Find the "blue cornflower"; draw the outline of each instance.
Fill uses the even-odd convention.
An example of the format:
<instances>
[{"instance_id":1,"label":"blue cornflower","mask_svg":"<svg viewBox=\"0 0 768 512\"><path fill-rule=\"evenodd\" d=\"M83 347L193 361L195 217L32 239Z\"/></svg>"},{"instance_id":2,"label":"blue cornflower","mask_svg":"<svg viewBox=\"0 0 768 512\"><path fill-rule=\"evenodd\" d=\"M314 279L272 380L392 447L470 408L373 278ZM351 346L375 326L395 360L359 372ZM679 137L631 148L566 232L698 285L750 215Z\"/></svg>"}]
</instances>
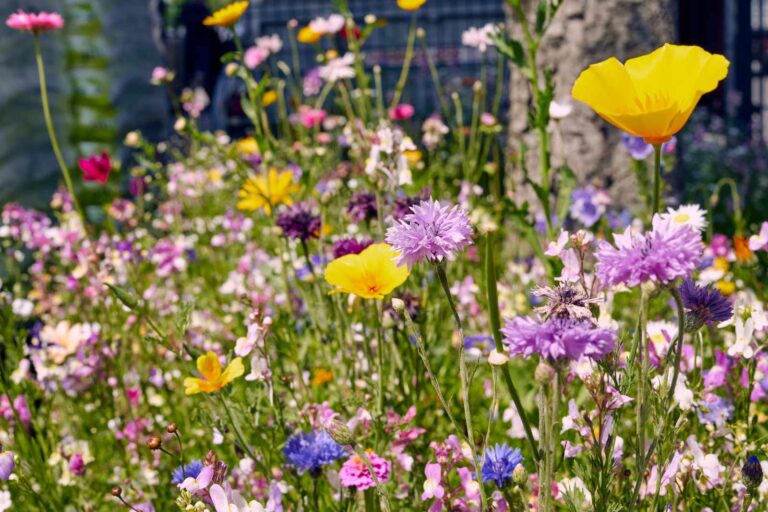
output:
<instances>
[{"instance_id":1,"label":"blue cornflower","mask_svg":"<svg viewBox=\"0 0 768 512\"><path fill-rule=\"evenodd\" d=\"M503 488L506 483L511 480L513 471L523 460L519 449L511 449L506 443L486 448L485 461L482 468L482 477L483 483L487 483L491 481L495 482L498 488Z\"/></svg>"},{"instance_id":2,"label":"blue cornflower","mask_svg":"<svg viewBox=\"0 0 768 512\"><path fill-rule=\"evenodd\" d=\"M725 321L731 318L733 314L733 307L726 297L722 295L719 291L710 287L703 287L697 286L692 280L685 280L680 287L680 291L685 309L687 310L686 320L686 329L689 331L695 331L704 325L712 325L716 322L720 322Z\"/></svg>"},{"instance_id":3,"label":"blue cornflower","mask_svg":"<svg viewBox=\"0 0 768 512\"><path fill-rule=\"evenodd\" d=\"M188 464L184 465L183 470L181 466L180 466L175 469L172 474L172 484L180 484L187 478L197 478L204 466L200 460L193 460Z\"/></svg>"},{"instance_id":4,"label":"blue cornflower","mask_svg":"<svg viewBox=\"0 0 768 512\"><path fill-rule=\"evenodd\" d=\"M301 473L308 471L314 476L320 473L323 465L330 464L347 454L344 448L333 440L325 431L317 432L313 430L311 433L300 432L291 437L287 441L283 451L289 465L293 466Z\"/></svg>"}]
</instances>

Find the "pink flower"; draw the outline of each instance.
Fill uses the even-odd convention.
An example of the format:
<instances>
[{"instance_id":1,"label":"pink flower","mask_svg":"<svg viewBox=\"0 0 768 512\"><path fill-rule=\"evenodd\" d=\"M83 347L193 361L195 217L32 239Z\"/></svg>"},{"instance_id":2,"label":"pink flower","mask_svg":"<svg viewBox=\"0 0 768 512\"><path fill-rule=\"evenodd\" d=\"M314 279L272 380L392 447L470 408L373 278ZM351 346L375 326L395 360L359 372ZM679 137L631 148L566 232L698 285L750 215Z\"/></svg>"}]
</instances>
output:
<instances>
[{"instance_id":1,"label":"pink flower","mask_svg":"<svg viewBox=\"0 0 768 512\"><path fill-rule=\"evenodd\" d=\"M346 487L353 487L359 490L364 490L376 485L366 465L358 455L352 455L343 465L339 473L339 477L342 485ZM380 484L387 481L390 473L390 463L371 451L367 451L367 456L377 478Z\"/></svg>"},{"instance_id":2,"label":"pink flower","mask_svg":"<svg viewBox=\"0 0 768 512\"><path fill-rule=\"evenodd\" d=\"M109 156L106 152L102 152L101 154L79 159L78 164L83 173L83 179L86 181L93 181L98 182L103 185L107 182L110 172L112 168L112 164Z\"/></svg>"},{"instance_id":3,"label":"pink flower","mask_svg":"<svg viewBox=\"0 0 768 512\"><path fill-rule=\"evenodd\" d=\"M244 62L246 66L250 69L254 69L266 61L269 56L269 51L262 47L254 46L249 48L245 51L244 58Z\"/></svg>"},{"instance_id":4,"label":"pink flower","mask_svg":"<svg viewBox=\"0 0 768 512\"><path fill-rule=\"evenodd\" d=\"M56 30L64 26L64 19L57 13L40 12L38 13L29 13L19 10L8 17L6 21L6 25L15 30L31 32L35 34Z\"/></svg>"},{"instance_id":5,"label":"pink flower","mask_svg":"<svg viewBox=\"0 0 768 512\"><path fill-rule=\"evenodd\" d=\"M441 500L445 494L445 490L441 484L441 465L436 463L431 463L426 465L425 470L425 475L427 478L423 485L424 491L421 496L422 502L431 499Z\"/></svg>"},{"instance_id":6,"label":"pink flower","mask_svg":"<svg viewBox=\"0 0 768 512\"><path fill-rule=\"evenodd\" d=\"M312 128L318 125L324 121L327 115L325 111L321 109L309 108L300 108L299 111L300 121L303 126L307 128Z\"/></svg>"},{"instance_id":7,"label":"pink flower","mask_svg":"<svg viewBox=\"0 0 768 512\"><path fill-rule=\"evenodd\" d=\"M72 473L76 476L82 476L85 471L85 463L83 457L80 453L76 453L70 458L69 463L69 468Z\"/></svg>"},{"instance_id":8,"label":"pink flower","mask_svg":"<svg viewBox=\"0 0 768 512\"><path fill-rule=\"evenodd\" d=\"M410 119L414 115L415 111L414 107L409 104L399 104L389 110L389 116L391 120L396 121L400 121Z\"/></svg>"}]
</instances>

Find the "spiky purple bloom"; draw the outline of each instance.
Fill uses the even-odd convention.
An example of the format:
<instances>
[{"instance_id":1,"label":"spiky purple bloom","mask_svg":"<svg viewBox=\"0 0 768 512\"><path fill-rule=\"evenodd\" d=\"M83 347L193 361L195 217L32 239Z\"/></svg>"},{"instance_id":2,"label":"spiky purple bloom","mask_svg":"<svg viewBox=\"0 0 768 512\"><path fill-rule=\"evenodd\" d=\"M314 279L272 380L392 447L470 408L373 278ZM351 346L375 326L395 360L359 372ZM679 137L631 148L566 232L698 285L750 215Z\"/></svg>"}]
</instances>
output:
<instances>
[{"instance_id":1,"label":"spiky purple bloom","mask_svg":"<svg viewBox=\"0 0 768 512\"><path fill-rule=\"evenodd\" d=\"M697 286L692 280L686 279L680 287L680 291L684 306L687 312L686 319L686 328L690 331L695 331L705 324L711 326L715 323L725 321L731 318L733 314L733 307L726 297L721 294L718 290L714 289L710 286L704 287Z\"/></svg>"},{"instance_id":2,"label":"spiky purple bloom","mask_svg":"<svg viewBox=\"0 0 768 512\"><path fill-rule=\"evenodd\" d=\"M503 488L512 478L513 471L523 460L519 449L512 449L506 444L497 444L486 449L485 460L482 469L482 480L484 484L490 482L495 482L498 488Z\"/></svg>"},{"instance_id":3,"label":"spiky purple bloom","mask_svg":"<svg viewBox=\"0 0 768 512\"><path fill-rule=\"evenodd\" d=\"M644 234L632 232L628 227L623 234L614 234L615 247L606 241L600 241L596 255L597 263L595 268L597 277L605 287L623 284L632 287L648 281L666 284L678 278L687 277L698 265L702 257L703 247L700 234L691 227L677 225L670 219L662 219L659 215L654 215L651 231Z\"/></svg>"},{"instance_id":4,"label":"spiky purple bloom","mask_svg":"<svg viewBox=\"0 0 768 512\"><path fill-rule=\"evenodd\" d=\"M610 329L594 326L592 321L566 318L554 318L541 322L523 316L519 316L507 321L501 331L504 337L504 342L511 356L521 356L527 358L535 354L552 361L563 360L576 360L582 357L588 357L592 359L600 359L613 350L616 338L616 332Z\"/></svg>"},{"instance_id":5,"label":"spiky purple bloom","mask_svg":"<svg viewBox=\"0 0 768 512\"><path fill-rule=\"evenodd\" d=\"M378 213L375 194L366 192L360 192L352 195L346 207L346 211L350 219L355 222L365 222L377 218Z\"/></svg>"},{"instance_id":6,"label":"spiky purple bloom","mask_svg":"<svg viewBox=\"0 0 768 512\"><path fill-rule=\"evenodd\" d=\"M346 455L344 448L333 440L326 431L313 431L309 433L300 432L288 439L283 451L289 465L293 466L301 473L308 471L315 476L321 472L323 466L331 463Z\"/></svg>"},{"instance_id":7,"label":"spiky purple bloom","mask_svg":"<svg viewBox=\"0 0 768 512\"><path fill-rule=\"evenodd\" d=\"M437 201L430 198L411 208L411 213L407 214L402 220L396 221L387 231L386 240L393 248L401 253L398 264L405 263L412 266L421 261L436 263L452 258L456 253L472 243L472 227L465 211L458 206L442 205Z\"/></svg>"},{"instance_id":8,"label":"spiky purple bloom","mask_svg":"<svg viewBox=\"0 0 768 512\"><path fill-rule=\"evenodd\" d=\"M372 244L372 240L366 240L360 241L354 238L348 238L346 239L340 239L334 243L333 252L334 258L336 259L348 254L358 254Z\"/></svg>"},{"instance_id":9,"label":"spiky purple bloom","mask_svg":"<svg viewBox=\"0 0 768 512\"><path fill-rule=\"evenodd\" d=\"M277 217L276 223L282 230L284 235L288 238L304 241L313 238L318 238L321 226L321 221L320 217L314 214L310 206L305 203L299 203L292 207L282 210Z\"/></svg>"}]
</instances>

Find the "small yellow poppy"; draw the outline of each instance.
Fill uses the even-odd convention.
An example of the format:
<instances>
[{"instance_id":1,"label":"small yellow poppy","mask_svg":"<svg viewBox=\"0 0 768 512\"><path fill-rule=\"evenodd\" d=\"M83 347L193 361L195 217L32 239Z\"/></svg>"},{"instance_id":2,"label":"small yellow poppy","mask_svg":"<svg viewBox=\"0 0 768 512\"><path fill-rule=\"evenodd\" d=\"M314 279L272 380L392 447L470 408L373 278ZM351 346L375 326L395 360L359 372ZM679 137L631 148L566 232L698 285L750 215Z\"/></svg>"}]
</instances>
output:
<instances>
[{"instance_id":1,"label":"small yellow poppy","mask_svg":"<svg viewBox=\"0 0 768 512\"><path fill-rule=\"evenodd\" d=\"M277 94L274 90L270 90L265 92L262 96L262 106L266 108L277 101Z\"/></svg>"},{"instance_id":2,"label":"small yellow poppy","mask_svg":"<svg viewBox=\"0 0 768 512\"><path fill-rule=\"evenodd\" d=\"M649 54L627 60L623 65L614 57L592 65L579 76L573 87L572 94L574 98L587 104L599 115L608 122L630 134L641 137L649 144L659 144L669 141L686 123L702 95L715 89L728 73L729 63L722 55L712 54L697 46L682 46L667 44Z\"/></svg>"},{"instance_id":3,"label":"small yellow poppy","mask_svg":"<svg viewBox=\"0 0 768 512\"><path fill-rule=\"evenodd\" d=\"M217 355L213 352L209 352L198 357L196 364L198 370L202 378L189 377L184 379L185 393L187 396L199 393L211 393L220 390L235 379L243 375L244 369L242 358L238 357L231 361L223 372Z\"/></svg>"},{"instance_id":4,"label":"small yellow poppy","mask_svg":"<svg viewBox=\"0 0 768 512\"><path fill-rule=\"evenodd\" d=\"M263 208L267 215L271 215L272 208L282 204L293 205L291 194L301 190L298 184L293 183L293 172L289 171L278 172L276 168L271 168L266 175L262 174L248 179L238 194L241 199L237 204L237 208L241 210L255 211Z\"/></svg>"},{"instance_id":5,"label":"small yellow poppy","mask_svg":"<svg viewBox=\"0 0 768 512\"><path fill-rule=\"evenodd\" d=\"M320 41L322 34L313 30L308 26L304 27L298 32L297 39L299 42L307 44L314 44Z\"/></svg>"},{"instance_id":6,"label":"small yellow poppy","mask_svg":"<svg viewBox=\"0 0 768 512\"><path fill-rule=\"evenodd\" d=\"M399 8L408 11L415 11L421 8L425 4L427 0L397 0L397 4Z\"/></svg>"},{"instance_id":7,"label":"small yellow poppy","mask_svg":"<svg viewBox=\"0 0 768 512\"><path fill-rule=\"evenodd\" d=\"M331 293L349 293L362 298L373 299L380 299L387 295L404 283L410 273L407 265L398 266L396 260L399 255L389 244L379 243L370 246L358 254L350 254L340 257L328 264L325 271L325 280L336 288Z\"/></svg>"}]
</instances>

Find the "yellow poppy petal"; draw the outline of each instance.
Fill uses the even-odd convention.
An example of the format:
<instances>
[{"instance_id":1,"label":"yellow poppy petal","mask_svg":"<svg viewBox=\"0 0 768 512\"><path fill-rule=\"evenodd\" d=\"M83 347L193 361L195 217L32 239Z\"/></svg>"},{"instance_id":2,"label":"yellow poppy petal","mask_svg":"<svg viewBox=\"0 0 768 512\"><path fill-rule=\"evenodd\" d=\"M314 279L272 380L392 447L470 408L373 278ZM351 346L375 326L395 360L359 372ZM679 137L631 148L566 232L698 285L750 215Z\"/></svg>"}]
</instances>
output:
<instances>
[{"instance_id":1,"label":"yellow poppy petal","mask_svg":"<svg viewBox=\"0 0 768 512\"><path fill-rule=\"evenodd\" d=\"M243 363L241 357L235 357L228 365L224 371L221 376L222 386L227 384L244 374L244 368Z\"/></svg>"},{"instance_id":2,"label":"yellow poppy petal","mask_svg":"<svg viewBox=\"0 0 768 512\"><path fill-rule=\"evenodd\" d=\"M195 394L202 392L201 386L202 380L197 378L188 377L183 380L185 388L185 395L189 396Z\"/></svg>"},{"instance_id":3,"label":"yellow poppy petal","mask_svg":"<svg viewBox=\"0 0 768 512\"><path fill-rule=\"evenodd\" d=\"M197 358L197 368L200 374L208 381L213 381L217 379L221 376L221 365L217 356L214 352L211 351Z\"/></svg>"}]
</instances>

